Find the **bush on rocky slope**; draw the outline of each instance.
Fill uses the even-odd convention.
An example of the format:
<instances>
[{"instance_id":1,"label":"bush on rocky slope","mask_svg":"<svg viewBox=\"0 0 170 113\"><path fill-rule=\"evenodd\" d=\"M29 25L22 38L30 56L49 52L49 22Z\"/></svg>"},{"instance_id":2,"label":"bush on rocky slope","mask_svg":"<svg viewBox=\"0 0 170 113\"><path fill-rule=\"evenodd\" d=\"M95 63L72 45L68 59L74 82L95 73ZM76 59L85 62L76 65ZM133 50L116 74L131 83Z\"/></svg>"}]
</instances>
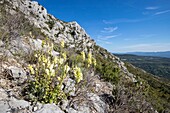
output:
<instances>
[{"instance_id":1,"label":"bush on rocky slope","mask_svg":"<svg viewBox=\"0 0 170 113\"><path fill-rule=\"evenodd\" d=\"M77 84L81 81L83 80L83 76L87 76L88 75L83 75L82 70L96 65L96 60L92 56L91 52L88 53L87 58L84 52L83 50L80 55L77 55L73 58L69 57L64 49L65 45L63 41L61 43L60 50L60 54L59 52L58 56L53 56L52 53L54 45L50 40L47 39L42 41L42 50L40 50L34 51L34 53L30 60L35 60L33 61L28 61L31 62L35 62L35 64L29 65L28 68L30 72L30 76L28 80L28 85L29 86L24 89L28 95L30 100L35 101L39 101L43 103L58 103L70 96L69 92L65 93L62 89L64 88L63 84L66 78L67 80L72 74L75 79L75 80Z\"/></svg>"}]
</instances>

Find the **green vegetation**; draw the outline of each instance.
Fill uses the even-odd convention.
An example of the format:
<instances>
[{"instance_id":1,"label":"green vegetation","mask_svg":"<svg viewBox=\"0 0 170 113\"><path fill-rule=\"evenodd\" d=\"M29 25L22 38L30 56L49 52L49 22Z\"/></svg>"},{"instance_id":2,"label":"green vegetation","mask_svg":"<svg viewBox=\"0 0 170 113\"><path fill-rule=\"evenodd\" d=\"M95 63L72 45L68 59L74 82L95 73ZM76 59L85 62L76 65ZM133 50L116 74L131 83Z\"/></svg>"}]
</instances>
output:
<instances>
[{"instance_id":1,"label":"green vegetation","mask_svg":"<svg viewBox=\"0 0 170 113\"><path fill-rule=\"evenodd\" d=\"M130 72L137 76L138 80L143 82L143 86L148 86L148 85L150 86L145 88L143 94L144 92L145 97L147 100L147 101L151 102L151 103L154 107L154 108L158 110L158 112L164 112L169 110L170 106L170 83L169 85L170 81L168 80L162 79L158 77L157 77L145 72L138 68L136 68L130 64L128 63L126 63L126 65L129 71Z\"/></svg>"},{"instance_id":2,"label":"green vegetation","mask_svg":"<svg viewBox=\"0 0 170 113\"><path fill-rule=\"evenodd\" d=\"M154 57L144 56L128 55L116 55L119 57L124 61L128 62L134 65L135 66L140 68L154 75L155 75L166 78L170 79L170 58Z\"/></svg>"},{"instance_id":3,"label":"green vegetation","mask_svg":"<svg viewBox=\"0 0 170 113\"><path fill-rule=\"evenodd\" d=\"M106 58L103 56L101 55L103 54L97 54L96 57L96 63L97 61L96 70L99 74L100 73L102 79L104 79L104 80L112 83L113 84L117 84L119 80L120 76L118 75L120 75L120 71L116 63L114 63L112 59L108 58Z\"/></svg>"},{"instance_id":4,"label":"green vegetation","mask_svg":"<svg viewBox=\"0 0 170 113\"><path fill-rule=\"evenodd\" d=\"M65 79L69 76L73 74L75 80L77 84L83 80L84 73L82 73L82 69L85 68L90 68L88 67L97 65L95 60L90 52L88 54L86 59L86 57L85 53L83 51L73 59L70 57L68 57L67 53L64 49L65 45L63 41L61 43L59 56L53 56L52 53L53 47L53 43L46 39L47 40L43 40L42 45L42 50L40 50L34 51L34 53L30 60L34 60L33 61L28 61L34 63L34 64L28 66L28 68L33 79L34 80L29 79L28 84L29 84L27 88L25 89L29 95L29 97L27 97L33 101L39 101L43 103L56 103L56 104L62 100L67 98L68 95L69 97L69 93L65 93L62 89L62 86ZM46 52L43 50L44 49L46 49Z\"/></svg>"},{"instance_id":5,"label":"green vegetation","mask_svg":"<svg viewBox=\"0 0 170 113\"><path fill-rule=\"evenodd\" d=\"M49 21L45 23L50 27L48 28L52 29L54 27L55 23L54 21Z\"/></svg>"}]
</instances>

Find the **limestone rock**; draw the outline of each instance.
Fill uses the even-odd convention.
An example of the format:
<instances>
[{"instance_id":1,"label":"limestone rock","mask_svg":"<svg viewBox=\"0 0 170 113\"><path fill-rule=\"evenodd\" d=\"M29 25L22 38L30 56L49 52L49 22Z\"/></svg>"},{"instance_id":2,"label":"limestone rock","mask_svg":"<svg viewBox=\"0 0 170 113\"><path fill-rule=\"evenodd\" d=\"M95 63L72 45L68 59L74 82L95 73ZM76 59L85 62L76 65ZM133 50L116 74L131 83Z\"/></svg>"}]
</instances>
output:
<instances>
[{"instance_id":1,"label":"limestone rock","mask_svg":"<svg viewBox=\"0 0 170 113\"><path fill-rule=\"evenodd\" d=\"M15 98L11 98L9 102L9 106L14 109L21 108L19 109L25 108L30 106L30 103L24 100L19 100Z\"/></svg>"},{"instance_id":2,"label":"limestone rock","mask_svg":"<svg viewBox=\"0 0 170 113\"><path fill-rule=\"evenodd\" d=\"M91 93L89 93L88 96L92 102L93 104L94 110L97 110L98 113L106 113L106 104L102 101L98 95Z\"/></svg>"},{"instance_id":3,"label":"limestone rock","mask_svg":"<svg viewBox=\"0 0 170 113\"><path fill-rule=\"evenodd\" d=\"M65 82L65 90L64 88L65 93L69 93L71 97L72 96L75 96L75 81L70 78Z\"/></svg>"},{"instance_id":4,"label":"limestone rock","mask_svg":"<svg viewBox=\"0 0 170 113\"><path fill-rule=\"evenodd\" d=\"M16 78L22 78L26 79L27 77L27 73L21 68L20 68L13 66L9 66L11 67L7 68L11 70L12 77L15 79Z\"/></svg>"},{"instance_id":5,"label":"limestone rock","mask_svg":"<svg viewBox=\"0 0 170 113\"><path fill-rule=\"evenodd\" d=\"M41 109L35 112L36 113L64 113L59 107L54 104L45 104Z\"/></svg>"},{"instance_id":6,"label":"limestone rock","mask_svg":"<svg viewBox=\"0 0 170 113\"><path fill-rule=\"evenodd\" d=\"M7 102L1 101L0 102L0 113L7 113L9 110L9 106Z\"/></svg>"},{"instance_id":7,"label":"limestone rock","mask_svg":"<svg viewBox=\"0 0 170 113\"><path fill-rule=\"evenodd\" d=\"M0 101L3 100L7 99L8 97L8 96L5 90L1 88L0 89Z\"/></svg>"}]
</instances>

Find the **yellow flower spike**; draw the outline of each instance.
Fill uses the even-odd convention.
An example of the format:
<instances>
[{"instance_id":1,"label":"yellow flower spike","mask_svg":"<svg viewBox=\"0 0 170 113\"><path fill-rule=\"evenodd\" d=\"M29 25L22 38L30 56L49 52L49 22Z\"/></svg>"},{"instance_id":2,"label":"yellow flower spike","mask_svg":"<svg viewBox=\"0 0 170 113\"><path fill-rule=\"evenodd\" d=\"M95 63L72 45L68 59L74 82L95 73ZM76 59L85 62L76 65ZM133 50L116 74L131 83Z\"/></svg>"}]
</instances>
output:
<instances>
[{"instance_id":1,"label":"yellow flower spike","mask_svg":"<svg viewBox=\"0 0 170 113\"><path fill-rule=\"evenodd\" d=\"M55 56L53 61L55 65L58 61L58 57Z\"/></svg>"},{"instance_id":2,"label":"yellow flower spike","mask_svg":"<svg viewBox=\"0 0 170 113\"><path fill-rule=\"evenodd\" d=\"M54 78L55 74L55 70L53 68L51 71L51 76L53 76Z\"/></svg>"},{"instance_id":3,"label":"yellow flower spike","mask_svg":"<svg viewBox=\"0 0 170 113\"><path fill-rule=\"evenodd\" d=\"M33 34L31 33L33 32L28 33L30 34L31 38L34 38Z\"/></svg>"},{"instance_id":4,"label":"yellow flower spike","mask_svg":"<svg viewBox=\"0 0 170 113\"><path fill-rule=\"evenodd\" d=\"M50 71L53 70L54 66L54 64L51 64L49 67Z\"/></svg>"},{"instance_id":5,"label":"yellow flower spike","mask_svg":"<svg viewBox=\"0 0 170 113\"><path fill-rule=\"evenodd\" d=\"M85 61L85 54L83 50L81 53L83 61Z\"/></svg>"},{"instance_id":6,"label":"yellow flower spike","mask_svg":"<svg viewBox=\"0 0 170 113\"><path fill-rule=\"evenodd\" d=\"M42 40L42 45L41 45L43 48L46 43L45 40Z\"/></svg>"},{"instance_id":7,"label":"yellow flower spike","mask_svg":"<svg viewBox=\"0 0 170 113\"><path fill-rule=\"evenodd\" d=\"M97 59L93 58L92 57L93 65L96 66L96 60Z\"/></svg>"},{"instance_id":8,"label":"yellow flower spike","mask_svg":"<svg viewBox=\"0 0 170 113\"><path fill-rule=\"evenodd\" d=\"M37 59L38 55L37 54L34 55Z\"/></svg>"},{"instance_id":9,"label":"yellow flower spike","mask_svg":"<svg viewBox=\"0 0 170 113\"><path fill-rule=\"evenodd\" d=\"M45 69L46 74L49 75L50 75L50 73L49 69Z\"/></svg>"},{"instance_id":10,"label":"yellow flower spike","mask_svg":"<svg viewBox=\"0 0 170 113\"><path fill-rule=\"evenodd\" d=\"M29 32L30 36L32 36L32 32Z\"/></svg>"},{"instance_id":11,"label":"yellow flower spike","mask_svg":"<svg viewBox=\"0 0 170 113\"><path fill-rule=\"evenodd\" d=\"M61 81L61 77L58 77L58 81Z\"/></svg>"},{"instance_id":12,"label":"yellow flower spike","mask_svg":"<svg viewBox=\"0 0 170 113\"><path fill-rule=\"evenodd\" d=\"M63 47L64 49L65 44L63 39L61 42L61 47Z\"/></svg>"},{"instance_id":13,"label":"yellow flower spike","mask_svg":"<svg viewBox=\"0 0 170 113\"><path fill-rule=\"evenodd\" d=\"M87 64L88 62L88 68L92 63L92 55L90 51L88 54Z\"/></svg>"},{"instance_id":14,"label":"yellow flower spike","mask_svg":"<svg viewBox=\"0 0 170 113\"><path fill-rule=\"evenodd\" d=\"M32 65L29 65L28 68L29 69L31 74L35 74L34 67L33 69Z\"/></svg>"},{"instance_id":15,"label":"yellow flower spike","mask_svg":"<svg viewBox=\"0 0 170 113\"><path fill-rule=\"evenodd\" d=\"M90 51L88 54L88 58L91 59L92 59L92 55Z\"/></svg>"},{"instance_id":16,"label":"yellow flower spike","mask_svg":"<svg viewBox=\"0 0 170 113\"><path fill-rule=\"evenodd\" d=\"M42 63L43 66L45 66L45 63Z\"/></svg>"},{"instance_id":17,"label":"yellow flower spike","mask_svg":"<svg viewBox=\"0 0 170 113\"><path fill-rule=\"evenodd\" d=\"M47 62L47 68L51 69L50 68L51 64L50 62Z\"/></svg>"},{"instance_id":18,"label":"yellow flower spike","mask_svg":"<svg viewBox=\"0 0 170 113\"><path fill-rule=\"evenodd\" d=\"M67 57L65 52L63 53L62 54L62 55L65 61Z\"/></svg>"},{"instance_id":19,"label":"yellow flower spike","mask_svg":"<svg viewBox=\"0 0 170 113\"><path fill-rule=\"evenodd\" d=\"M83 81L83 75L80 68L76 66L74 69L74 72L73 72L77 82L78 84L82 79Z\"/></svg>"},{"instance_id":20,"label":"yellow flower spike","mask_svg":"<svg viewBox=\"0 0 170 113\"><path fill-rule=\"evenodd\" d=\"M47 63L48 61L48 60L43 54L42 58L42 62Z\"/></svg>"},{"instance_id":21,"label":"yellow flower spike","mask_svg":"<svg viewBox=\"0 0 170 113\"><path fill-rule=\"evenodd\" d=\"M67 72L71 69L70 68L67 63L64 67L64 72L67 73L69 73Z\"/></svg>"},{"instance_id":22,"label":"yellow flower spike","mask_svg":"<svg viewBox=\"0 0 170 113\"><path fill-rule=\"evenodd\" d=\"M62 57L61 59L60 57L59 62L60 65L64 63L64 59Z\"/></svg>"},{"instance_id":23,"label":"yellow flower spike","mask_svg":"<svg viewBox=\"0 0 170 113\"><path fill-rule=\"evenodd\" d=\"M64 72L63 79L67 78L66 77L66 74Z\"/></svg>"},{"instance_id":24,"label":"yellow flower spike","mask_svg":"<svg viewBox=\"0 0 170 113\"><path fill-rule=\"evenodd\" d=\"M40 57L42 56L38 57L38 61L41 62L42 57Z\"/></svg>"}]
</instances>

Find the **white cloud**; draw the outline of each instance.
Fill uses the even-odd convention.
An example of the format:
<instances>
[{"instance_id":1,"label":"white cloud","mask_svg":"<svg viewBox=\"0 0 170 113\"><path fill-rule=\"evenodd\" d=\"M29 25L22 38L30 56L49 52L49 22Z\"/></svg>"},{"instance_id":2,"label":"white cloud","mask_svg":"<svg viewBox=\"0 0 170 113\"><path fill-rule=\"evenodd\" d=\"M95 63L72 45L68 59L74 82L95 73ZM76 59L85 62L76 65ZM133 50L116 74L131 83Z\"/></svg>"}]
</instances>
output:
<instances>
[{"instance_id":1,"label":"white cloud","mask_svg":"<svg viewBox=\"0 0 170 113\"><path fill-rule=\"evenodd\" d=\"M114 44L111 42L105 41L107 42L104 43L109 44Z\"/></svg>"},{"instance_id":2,"label":"white cloud","mask_svg":"<svg viewBox=\"0 0 170 113\"><path fill-rule=\"evenodd\" d=\"M156 36L156 34L143 34L139 36L145 38L150 38Z\"/></svg>"},{"instance_id":3,"label":"white cloud","mask_svg":"<svg viewBox=\"0 0 170 113\"><path fill-rule=\"evenodd\" d=\"M170 43L152 43L150 44L141 44L131 45L123 47L117 48L114 49L113 52L150 52L165 51L169 51Z\"/></svg>"},{"instance_id":4,"label":"white cloud","mask_svg":"<svg viewBox=\"0 0 170 113\"><path fill-rule=\"evenodd\" d=\"M120 36L122 34L117 34L119 35L113 35L101 36L96 37L101 40L106 40L114 38Z\"/></svg>"},{"instance_id":5,"label":"white cloud","mask_svg":"<svg viewBox=\"0 0 170 113\"><path fill-rule=\"evenodd\" d=\"M108 28L103 28L105 29L100 32L107 33L111 33L119 28L117 27L106 27Z\"/></svg>"},{"instance_id":6,"label":"white cloud","mask_svg":"<svg viewBox=\"0 0 170 113\"><path fill-rule=\"evenodd\" d=\"M143 18L139 19L141 18L137 19L132 19L122 18L122 19L108 20L103 20L103 23L106 24L112 24L125 23L135 23L140 22L151 19L149 18Z\"/></svg>"},{"instance_id":7,"label":"white cloud","mask_svg":"<svg viewBox=\"0 0 170 113\"><path fill-rule=\"evenodd\" d=\"M114 43L107 41L98 39L97 42L101 43L104 44L102 43L108 44L109 44L109 45Z\"/></svg>"},{"instance_id":8,"label":"white cloud","mask_svg":"<svg viewBox=\"0 0 170 113\"><path fill-rule=\"evenodd\" d=\"M151 7L147 7L144 9L151 10L155 10L160 8L156 6L149 6Z\"/></svg>"},{"instance_id":9,"label":"white cloud","mask_svg":"<svg viewBox=\"0 0 170 113\"><path fill-rule=\"evenodd\" d=\"M170 10L167 10L163 11L157 12L153 15L158 15L170 12Z\"/></svg>"}]
</instances>

